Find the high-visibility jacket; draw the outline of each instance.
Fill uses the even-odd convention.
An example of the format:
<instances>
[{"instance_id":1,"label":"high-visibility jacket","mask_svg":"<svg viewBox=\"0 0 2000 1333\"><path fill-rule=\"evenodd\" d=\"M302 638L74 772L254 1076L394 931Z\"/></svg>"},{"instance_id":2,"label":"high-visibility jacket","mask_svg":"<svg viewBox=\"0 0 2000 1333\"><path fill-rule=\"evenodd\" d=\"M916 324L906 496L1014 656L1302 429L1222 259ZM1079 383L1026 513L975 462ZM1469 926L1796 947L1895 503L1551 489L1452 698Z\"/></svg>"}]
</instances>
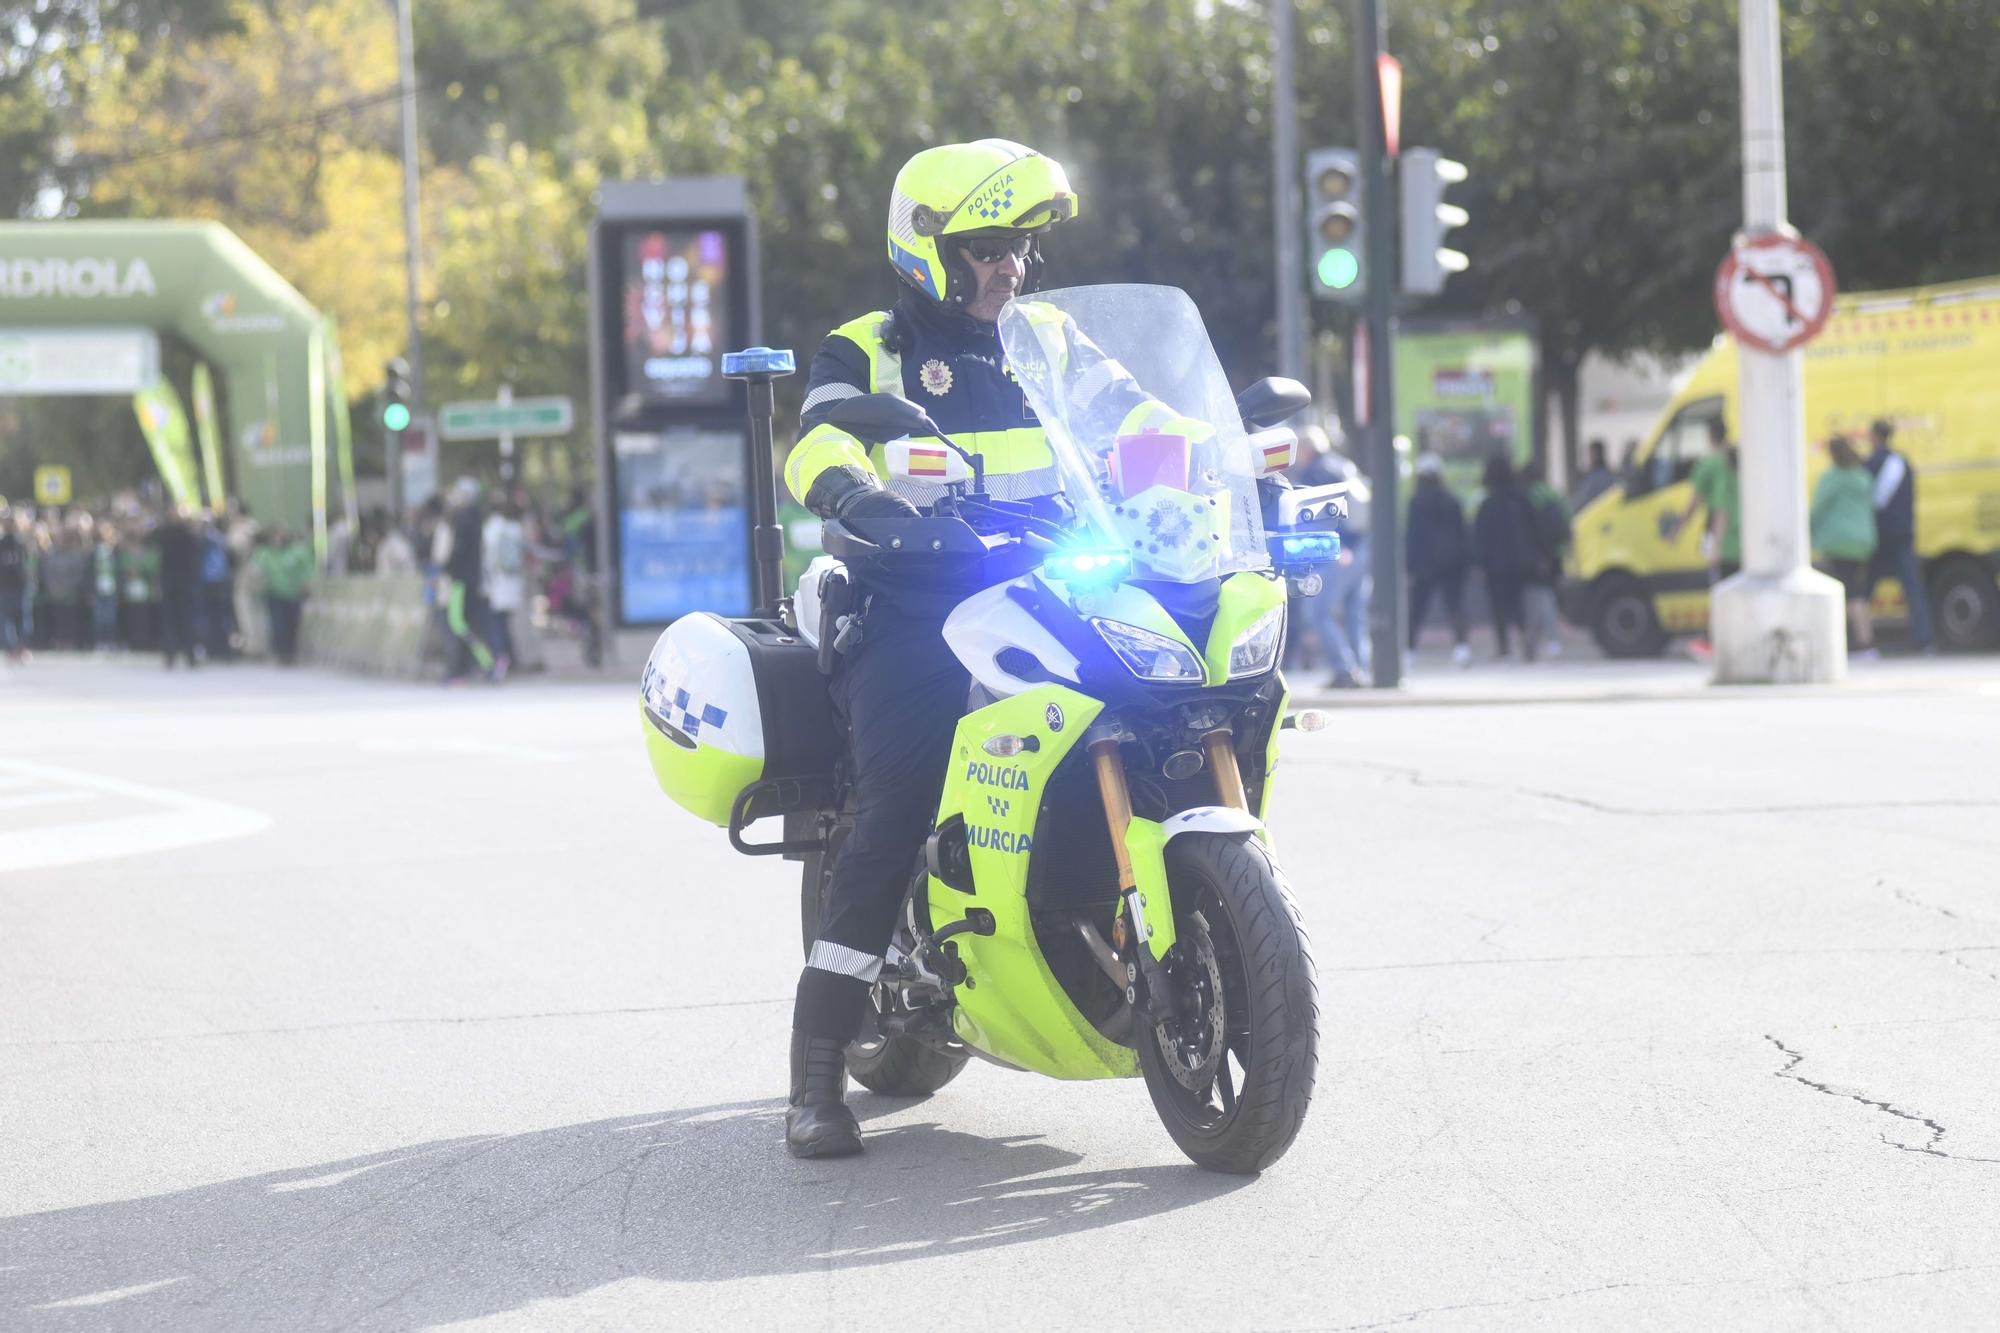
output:
<instances>
[{"instance_id":1,"label":"high-visibility jacket","mask_svg":"<svg viewBox=\"0 0 2000 1333\"><path fill-rule=\"evenodd\" d=\"M923 406L941 430L965 450L983 455L988 491L997 498L1018 500L1061 490L1061 478L1043 426L1004 361L996 326L945 310L922 298L905 297L893 312L876 311L851 320L830 332L812 361L801 417L801 434L785 465L786 486L802 503L821 471L844 464L874 469L889 488L922 507L943 494L942 484L889 477L879 446L871 448L822 418L841 399L873 392L892 393ZM1062 310L1026 300L1018 308L1048 334L1042 344L1059 358L1058 373L1067 374L1071 400L1100 399L1123 429L1137 430L1172 417L1171 410L1145 397L1123 369L1080 335Z\"/></svg>"}]
</instances>

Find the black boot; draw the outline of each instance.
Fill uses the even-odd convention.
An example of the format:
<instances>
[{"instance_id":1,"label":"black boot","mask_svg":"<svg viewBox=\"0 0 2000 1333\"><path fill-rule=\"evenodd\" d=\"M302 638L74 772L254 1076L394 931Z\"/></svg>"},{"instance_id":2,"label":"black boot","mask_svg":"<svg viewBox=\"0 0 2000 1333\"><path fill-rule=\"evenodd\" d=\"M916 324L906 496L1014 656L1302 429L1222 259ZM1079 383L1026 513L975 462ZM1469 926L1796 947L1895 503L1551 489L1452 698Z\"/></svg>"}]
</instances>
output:
<instances>
[{"instance_id":1,"label":"black boot","mask_svg":"<svg viewBox=\"0 0 2000 1333\"><path fill-rule=\"evenodd\" d=\"M791 1047L791 1087L786 1122L786 1146L794 1156L805 1158L845 1156L863 1151L857 1117L843 1104L846 1080L845 1043L833 1038L809 1036L795 1029Z\"/></svg>"}]
</instances>

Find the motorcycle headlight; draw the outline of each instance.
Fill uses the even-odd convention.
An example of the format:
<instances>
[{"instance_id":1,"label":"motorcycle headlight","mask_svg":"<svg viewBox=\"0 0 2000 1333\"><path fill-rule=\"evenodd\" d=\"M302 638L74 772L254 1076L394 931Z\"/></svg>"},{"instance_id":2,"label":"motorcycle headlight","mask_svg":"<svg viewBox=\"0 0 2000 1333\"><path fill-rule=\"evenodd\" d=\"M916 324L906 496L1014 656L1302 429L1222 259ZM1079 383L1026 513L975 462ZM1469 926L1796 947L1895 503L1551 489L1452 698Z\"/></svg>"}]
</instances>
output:
<instances>
[{"instance_id":1,"label":"motorcycle headlight","mask_svg":"<svg viewBox=\"0 0 2000 1333\"><path fill-rule=\"evenodd\" d=\"M1286 606L1281 603L1263 615L1234 640L1231 647L1229 673L1230 678L1259 674L1271 668L1277 656L1285 624Z\"/></svg>"},{"instance_id":2,"label":"motorcycle headlight","mask_svg":"<svg viewBox=\"0 0 2000 1333\"><path fill-rule=\"evenodd\" d=\"M1098 633L1135 675L1144 680L1175 683L1200 682L1206 678L1200 659L1185 645L1166 636L1128 624L1093 617L1090 622Z\"/></svg>"}]
</instances>

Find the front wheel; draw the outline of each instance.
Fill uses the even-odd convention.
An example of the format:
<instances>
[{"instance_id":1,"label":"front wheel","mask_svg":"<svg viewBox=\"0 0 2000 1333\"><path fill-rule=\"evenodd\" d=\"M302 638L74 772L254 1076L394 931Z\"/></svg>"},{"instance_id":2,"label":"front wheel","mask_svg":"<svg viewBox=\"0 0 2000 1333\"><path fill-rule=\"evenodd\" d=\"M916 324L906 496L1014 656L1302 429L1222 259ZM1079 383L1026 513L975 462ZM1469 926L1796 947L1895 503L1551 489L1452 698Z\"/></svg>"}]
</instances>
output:
<instances>
[{"instance_id":1,"label":"front wheel","mask_svg":"<svg viewBox=\"0 0 2000 1333\"><path fill-rule=\"evenodd\" d=\"M1176 913L1177 942L1164 961L1172 993L1160 1001L1174 1016L1135 1036L1142 1070L1156 1109L1179 1148L1203 1168L1238 1174L1255 1174L1282 1157L1300 1131L1312 1094L1316 1070L1318 1002L1314 964L1301 916L1281 871L1260 841L1239 836L1188 833L1171 841L1165 857Z\"/></svg>"}]
</instances>

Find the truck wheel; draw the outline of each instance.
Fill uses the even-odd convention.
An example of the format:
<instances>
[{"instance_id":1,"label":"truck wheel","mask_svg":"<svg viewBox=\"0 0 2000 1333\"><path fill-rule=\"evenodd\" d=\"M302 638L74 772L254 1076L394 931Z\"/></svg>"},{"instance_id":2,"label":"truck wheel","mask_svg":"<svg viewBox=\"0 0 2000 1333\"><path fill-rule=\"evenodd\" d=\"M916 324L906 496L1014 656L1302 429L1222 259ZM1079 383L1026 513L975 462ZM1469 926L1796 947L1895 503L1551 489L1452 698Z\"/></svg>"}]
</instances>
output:
<instances>
[{"instance_id":1,"label":"truck wheel","mask_svg":"<svg viewBox=\"0 0 2000 1333\"><path fill-rule=\"evenodd\" d=\"M1637 658L1659 656L1669 640L1655 613L1651 598L1636 581L1629 578L1618 578L1607 583L1597 594L1591 625L1593 636L1603 652L1612 658Z\"/></svg>"},{"instance_id":2,"label":"truck wheel","mask_svg":"<svg viewBox=\"0 0 2000 1333\"><path fill-rule=\"evenodd\" d=\"M2000 590L1992 573L1977 560L1961 557L1946 562L1932 578L1930 586L1936 632L1940 645L1948 651L1963 652L1991 649L2000 639Z\"/></svg>"}]
</instances>

